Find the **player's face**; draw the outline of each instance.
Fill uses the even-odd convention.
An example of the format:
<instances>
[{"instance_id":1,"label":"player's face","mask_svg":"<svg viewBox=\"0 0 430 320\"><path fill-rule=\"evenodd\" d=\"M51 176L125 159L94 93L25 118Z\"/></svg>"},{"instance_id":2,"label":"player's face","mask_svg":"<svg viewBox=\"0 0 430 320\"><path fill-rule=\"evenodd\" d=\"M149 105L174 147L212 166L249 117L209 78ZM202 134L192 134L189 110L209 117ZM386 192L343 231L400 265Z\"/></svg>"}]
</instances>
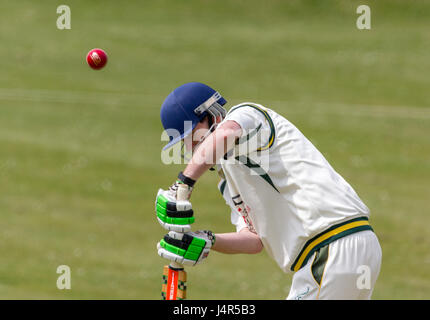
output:
<instances>
[{"instance_id":1,"label":"player's face","mask_svg":"<svg viewBox=\"0 0 430 320\"><path fill-rule=\"evenodd\" d=\"M208 118L206 117L203 121L199 122L193 130L191 135L190 136L185 138L183 142L185 147L184 151L188 152L192 152L197 145L203 140L209 129L209 127Z\"/></svg>"},{"instance_id":2,"label":"player's face","mask_svg":"<svg viewBox=\"0 0 430 320\"><path fill-rule=\"evenodd\" d=\"M199 143L203 141L209 130L209 124L207 116L203 121L197 124L193 131L192 147L193 151L194 149Z\"/></svg>"},{"instance_id":3,"label":"player's face","mask_svg":"<svg viewBox=\"0 0 430 320\"><path fill-rule=\"evenodd\" d=\"M214 118L213 121L214 122L210 128L209 125L209 121L208 117L204 118L205 119L198 123L192 132L189 136L182 140L182 157L185 159L190 160L193 152L197 146L213 132L218 124L224 119L220 116Z\"/></svg>"}]
</instances>

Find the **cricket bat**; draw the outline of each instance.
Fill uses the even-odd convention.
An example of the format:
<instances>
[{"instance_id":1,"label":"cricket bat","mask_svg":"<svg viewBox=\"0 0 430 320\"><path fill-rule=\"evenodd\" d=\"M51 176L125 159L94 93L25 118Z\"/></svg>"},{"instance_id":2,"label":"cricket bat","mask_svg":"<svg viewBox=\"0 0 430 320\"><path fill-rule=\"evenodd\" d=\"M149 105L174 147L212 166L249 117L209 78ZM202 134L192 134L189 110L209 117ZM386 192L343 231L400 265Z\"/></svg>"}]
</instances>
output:
<instances>
[{"instance_id":1,"label":"cricket bat","mask_svg":"<svg viewBox=\"0 0 430 320\"><path fill-rule=\"evenodd\" d=\"M182 264L175 262L171 262L170 265L164 266L163 271L162 296L163 300L182 300L186 299L186 288L187 274ZM187 186L179 184L177 192L177 201L188 200L188 193Z\"/></svg>"},{"instance_id":2,"label":"cricket bat","mask_svg":"<svg viewBox=\"0 0 430 320\"><path fill-rule=\"evenodd\" d=\"M162 296L163 300L182 300L186 299L186 284L187 276L186 272L181 264L173 262L169 265L164 266L163 273Z\"/></svg>"}]
</instances>

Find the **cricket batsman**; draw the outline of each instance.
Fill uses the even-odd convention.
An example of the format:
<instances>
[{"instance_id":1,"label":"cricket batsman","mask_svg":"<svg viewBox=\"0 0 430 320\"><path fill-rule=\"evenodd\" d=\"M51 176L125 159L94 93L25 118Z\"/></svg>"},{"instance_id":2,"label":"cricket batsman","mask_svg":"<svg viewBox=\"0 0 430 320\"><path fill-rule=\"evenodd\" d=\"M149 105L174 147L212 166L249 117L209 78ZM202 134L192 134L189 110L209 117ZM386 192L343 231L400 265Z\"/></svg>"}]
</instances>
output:
<instances>
[{"instance_id":1,"label":"cricket batsman","mask_svg":"<svg viewBox=\"0 0 430 320\"><path fill-rule=\"evenodd\" d=\"M216 91L203 83L193 82L178 87L168 95L161 107L161 122L170 139L164 150L182 142L183 155L192 154L186 166L168 190L159 189L156 200L157 221L170 232L157 244L159 256L184 265L195 265L202 262L212 250L228 254L257 254L264 248L284 272L294 272L290 291L287 299L370 299L380 270L382 254L379 242L369 222L369 210L351 186L339 175L311 142L289 121L274 111L256 103L247 102L232 106L228 112L223 108L227 101ZM190 196L199 178L209 169L217 171L220 178L218 187L231 211L231 221L236 228L236 233L214 233L210 231L190 231L194 219ZM186 188L187 201L177 201L177 191Z\"/></svg>"}]
</instances>

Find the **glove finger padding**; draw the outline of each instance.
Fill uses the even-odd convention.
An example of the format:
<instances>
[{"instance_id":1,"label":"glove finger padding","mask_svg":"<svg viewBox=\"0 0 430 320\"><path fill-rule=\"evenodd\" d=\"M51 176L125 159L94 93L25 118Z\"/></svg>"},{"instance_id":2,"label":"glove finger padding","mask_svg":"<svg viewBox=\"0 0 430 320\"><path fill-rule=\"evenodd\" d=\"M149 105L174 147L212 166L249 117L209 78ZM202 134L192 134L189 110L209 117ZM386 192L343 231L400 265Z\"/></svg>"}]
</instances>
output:
<instances>
[{"instance_id":1,"label":"glove finger padding","mask_svg":"<svg viewBox=\"0 0 430 320\"><path fill-rule=\"evenodd\" d=\"M183 265L189 266L193 266L197 263L194 261L186 259L182 256L175 254L161 247L160 243L159 242L157 246L158 254L159 256L166 259L176 262Z\"/></svg>"},{"instance_id":2,"label":"glove finger padding","mask_svg":"<svg viewBox=\"0 0 430 320\"><path fill-rule=\"evenodd\" d=\"M166 229L170 231L183 232L183 233L187 232L191 230L191 225L194 221L192 206L190 202L186 200L177 201L175 197L167 190L159 189L157 194L155 206L156 208L157 219L162 226Z\"/></svg>"},{"instance_id":3,"label":"glove finger padding","mask_svg":"<svg viewBox=\"0 0 430 320\"><path fill-rule=\"evenodd\" d=\"M158 253L161 257L186 265L195 265L199 263L207 257L213 244L215 243L215 237L211 231L205 231L189 232L183 234L172 231L165 235L165 237L157 244Z\"/></svg>"}]
</instances>

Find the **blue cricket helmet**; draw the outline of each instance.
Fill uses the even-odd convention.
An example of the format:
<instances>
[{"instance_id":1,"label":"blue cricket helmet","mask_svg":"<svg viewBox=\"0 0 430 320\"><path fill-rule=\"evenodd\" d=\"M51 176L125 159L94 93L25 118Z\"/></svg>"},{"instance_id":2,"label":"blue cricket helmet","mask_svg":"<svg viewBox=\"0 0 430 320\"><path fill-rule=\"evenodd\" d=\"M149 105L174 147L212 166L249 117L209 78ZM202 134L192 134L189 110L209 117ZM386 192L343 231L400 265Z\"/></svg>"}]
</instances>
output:
<instances>
[{"instance_id":1,"label":"blue cricket helmet","mask_svg":"<svg viewBox=\"0 0 430 320\"><path fill-rule=\"evenodd\" d=\"M172 146L180 141L190 134L197 124L201 121L208 115L215 117L220 116L224 119L226 112L222 106L228 102L216 91L210 87L202 83L196 82L191 82L182 85L171 92L162 104L160 114L162 125L169 135L170 141L163 149L164 150ZM187 121L191 122L191 126L186 126L185 123Z\"/></svg>"}]
</instances>

